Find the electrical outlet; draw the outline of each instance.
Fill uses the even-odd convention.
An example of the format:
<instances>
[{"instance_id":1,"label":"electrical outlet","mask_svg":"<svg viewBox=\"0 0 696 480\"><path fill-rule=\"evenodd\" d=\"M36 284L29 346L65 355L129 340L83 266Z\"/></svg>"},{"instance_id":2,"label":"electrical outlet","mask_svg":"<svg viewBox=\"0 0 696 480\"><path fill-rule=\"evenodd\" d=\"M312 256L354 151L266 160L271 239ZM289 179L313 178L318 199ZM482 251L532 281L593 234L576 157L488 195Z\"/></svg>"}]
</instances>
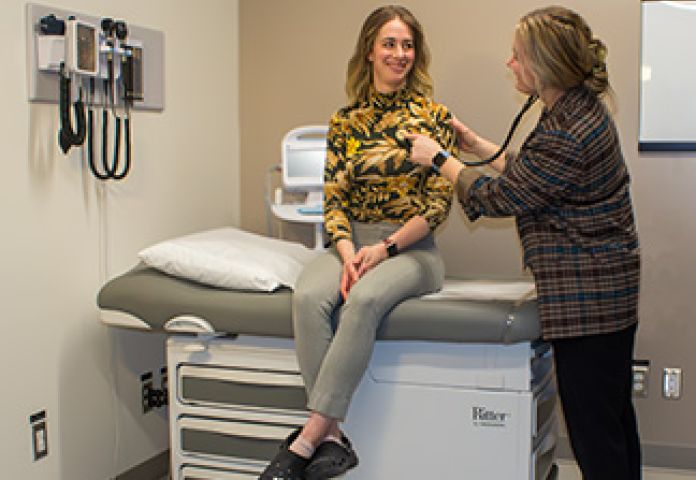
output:
<instances>
[{"instance_id":1,"label":"electrical outlet","mask_svg":"<svg viewBox=\"0 0 696 480\"><path fill-rule=\"evenodd\" d=\"M159 388L154 387L153 372L146 372L141 377L141 389L143 413L147 413L154 408L158 408L165 407L168 402L168 385L167 366L160 368L160 384Z\"/></svg>"},{"instance_id":2,"label":"electrical outlet","mask_svg":"<svg viewBox=\"0 0 696 480\"><path fill-rule=\"evenodd\" d=\"M141 396L142 408L143 414L147 413L152 410L151 393L153 386L153 376L152 372L146 372L141 375Z\"/></svg>"},{"instance_id":3,"label":"electrical outlet","mask_svg":"<svg viewBox=\"0 0 696 480\"><path fill-rule=\"evenodd\" d=\"M648 396L649 361L650 360L634 360L632 367L632 390L634 396L644 398Z\"/></svg>"},{"instance_id":4,"label":"electrical outlet","mask_svg":"<svg viewBox=\"0 0 696 480\"><path fill-rule=\"evenodd\" d=\"M663 396L667 399L678 399L681 397L682 383L682 368L668 367L663 369Z\"/></svg>"},{"instance_id":5,"label":"electrical outlet","mask_svg":"<svg viewBox=\"0 0 696 480\"><path fill-rule=\"evenodd\" d=\"M42 410L31 415L29 418L32 434L33 459L36 461L48 455L48 445L47 424L46 411Z\"/></svg>"}]
</instances>

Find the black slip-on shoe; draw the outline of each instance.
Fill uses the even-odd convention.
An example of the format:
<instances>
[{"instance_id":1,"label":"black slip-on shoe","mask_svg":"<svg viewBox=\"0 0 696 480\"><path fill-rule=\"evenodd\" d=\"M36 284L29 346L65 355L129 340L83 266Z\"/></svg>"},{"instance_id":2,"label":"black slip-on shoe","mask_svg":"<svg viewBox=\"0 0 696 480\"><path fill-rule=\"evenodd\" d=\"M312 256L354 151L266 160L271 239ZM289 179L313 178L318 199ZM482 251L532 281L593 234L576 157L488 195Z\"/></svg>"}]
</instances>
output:
<instances>
[{"instance_id":1,"label":"black slip-on shoe","mask_svg":"<svg viewBox=\"0 0 696 480\"><path fill-rule=\"evenodd\" d=\"M306 480L305 468L310 461L298 455L288 449L290 445L300 433L301 429L298 428L280 444L278 452L258 478L261 480Z\"/></svg>"},{"instance_id":2,"label":"black slip-on shoe","mask_svg":"<svg viewBox=\"0 0 696 480\"><path fill-rule=\"evenodd\" d=\"M290 434L280 443L279 448L281 450L288 450L290 446L296 439L302 431L302 427L298 427Z\"/></svg>"},{"instance_id":3,"label":"black slip-on shoe","mask_svg":"<svg viewBox=\"0 0 696 480\"><path fill-rule=\"evenodd\" d=\"M359 462L357 455L347 437L342 434L341 445L337 442L329 440L322 442L317 448L309 464L305 470L306 480L322 480L334 478L357 466Z\"/></svg>"}]
</instances>

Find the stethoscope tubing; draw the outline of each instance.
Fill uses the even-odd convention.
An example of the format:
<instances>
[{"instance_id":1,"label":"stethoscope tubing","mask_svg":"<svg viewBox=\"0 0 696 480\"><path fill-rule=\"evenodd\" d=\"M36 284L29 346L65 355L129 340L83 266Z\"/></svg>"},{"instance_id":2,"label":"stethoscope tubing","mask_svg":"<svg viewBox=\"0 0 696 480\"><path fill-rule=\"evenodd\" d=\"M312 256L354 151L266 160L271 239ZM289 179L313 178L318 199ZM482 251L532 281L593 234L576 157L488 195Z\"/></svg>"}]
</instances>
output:
<instances>
[{"instance_id":1,"label":"stethoscope tubing","mask_svg":"<svg viewBox=\"0 0 696 480\"><path fill-rule=\"evenodd\" d=\"M516 116L513 121L504 142L495 154L483 160L473 161L461 160L461 163L470 167L476 167L490 164L503 154L507 148L522 118L539 97L535 94L529 96L523 107Z\"/></svg>"}]
</instances>

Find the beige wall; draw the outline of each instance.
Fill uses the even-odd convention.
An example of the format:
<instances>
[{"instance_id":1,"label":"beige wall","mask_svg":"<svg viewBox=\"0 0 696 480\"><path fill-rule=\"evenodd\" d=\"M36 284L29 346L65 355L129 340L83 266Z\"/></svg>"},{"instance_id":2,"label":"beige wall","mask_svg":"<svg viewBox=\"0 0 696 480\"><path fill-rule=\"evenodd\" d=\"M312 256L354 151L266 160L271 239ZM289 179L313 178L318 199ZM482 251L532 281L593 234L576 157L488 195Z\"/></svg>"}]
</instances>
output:
<instances>
[{"instance_id":1,"label":"beige wall","mask_svg":"<svg viewBox=\"0 0 696 480\"><path fill-rule=\"evenodd\" d=\"M139 374L164 366L163 340L161 336L111 330L99 324L95 296L105 277L124 271L135 263L137 251L155 241L177 234L239 222L238 73L237 1L207 0L203 3L180 0L123 1L91 0L63 0L56 7L90 15L122 18L134 24L165 32L165 109L162 113L136 111L133 115L133 168L126 181L108 185L104 199L78 151L64 157L57 147L57 105L31 105L27 100L25 28L25 0L6 0L0 3L0 42L3 46L2 105L0 128L3 148L0 194L2 238L0 303L3 307L3 346L0 350L0 408L2 423L0 430L0 477L39 480L90 480L110 478L168 448L167 415L155 412L143 416L139 406ZM38 462L32 462L29 415L43 408L48 412L49 456Z\"/></svg>"},{"instance_id":2,"label":"beige wall","mask_svg":"<svg viewBox=\"0 0 696 480\"><path fill-rule=\"evenodd\" d=\"M696 154L640 155L637 151L639 80L640 2L633 0L572 0L563 3L584 15L609 48L609 68L618 106L617 119L626 158L633 176L633 193L644 257L641 317L636 356L652 360L649 398L636 400L643 440L647 447L696 447L696 417L692 412L696 396L691 378L696 370L693 341L696 336L696 307L692 299L696 264L692 250L696 232L693 181L696 176ZM241 61L240 74L242 159L241 218L243 227L265 233L262 187L267 167L279 161L279 144L284 133L300 124L326 123L332 111L345 103L343 91L345 64L352 51L360 24L368 13L382 2L359 0L347 2L316 0L291 1L256 0L240 2ZM436 82L436 99L448 105L458 116L486 136L500 140L521 103L504 64L510 52L511 33L518 16L542 4L531 0L500 2L477 2L414 0L406 3L423 23L433 55L432 72ZM472 225L464 220L458 206L438 236L451 275L521 275L520 246L511 220L480 221ZM659 370L667 366L681 366L685 373L683 397L678 402L661 399ZM285 227L290 236L308 241L312 238L307 230ZM520 132L533 126L535 115L530 115Z\"/></svg>"}]
</instances>

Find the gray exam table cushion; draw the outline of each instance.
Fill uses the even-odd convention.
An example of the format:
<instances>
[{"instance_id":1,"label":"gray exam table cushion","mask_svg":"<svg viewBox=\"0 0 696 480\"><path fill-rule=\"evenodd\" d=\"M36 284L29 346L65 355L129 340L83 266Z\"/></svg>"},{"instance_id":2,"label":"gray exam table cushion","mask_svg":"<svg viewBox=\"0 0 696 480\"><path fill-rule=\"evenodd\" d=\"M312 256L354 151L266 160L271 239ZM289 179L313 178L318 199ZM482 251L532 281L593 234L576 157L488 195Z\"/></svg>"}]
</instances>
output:
<instances>
[{"instance_id":1,"label":"gray exam table cushion","mask_svg":"<svg viewBox=\"0 0 696 480\"><path fill-rule=\"evenodd\" d=\"M136 317L154 331L167 331L165 324L173 318L191 316L205 320L216 333L235 335L240 334L292 338L291 300L292 290L282 289L272 293L221 289L174 277L142 264L108 282L100 290L97 301L103 318L116 312L122 317ZM539 339L540 334L537 308L535 299L517 300L476 300L447 297L427 299L420 297L405 300L392 310L380 327L378 334L379 340L402 340L508 344ZM132 326L124 322L123 326Z\"/></svg>"}]
</instances>

